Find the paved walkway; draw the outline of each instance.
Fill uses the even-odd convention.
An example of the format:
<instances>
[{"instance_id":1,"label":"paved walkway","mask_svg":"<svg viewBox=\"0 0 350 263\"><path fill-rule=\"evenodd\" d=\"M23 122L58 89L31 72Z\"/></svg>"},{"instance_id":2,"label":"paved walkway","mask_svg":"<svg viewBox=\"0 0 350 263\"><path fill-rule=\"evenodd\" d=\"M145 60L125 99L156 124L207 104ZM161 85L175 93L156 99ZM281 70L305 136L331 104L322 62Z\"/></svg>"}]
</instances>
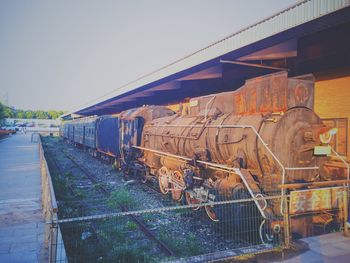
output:
<instances>
[{"instance_id":1,"label":"paved walkway","mask_svg":"<svg viewBox=\"0 0 350 263\"><path fill-rule=\"evenodd\" d=\"M335 263L346 263L350 262L350 237L346 237L341 233L331 233L323 235L319 236L301 239L302 241L307 243L309 247L309 250L297 256L287 260L280 261L286 263Z\"/></svg>"},{"instance_id":2,"label":"paved walkway","mask_svg":"<svg viewBox=\"0 0 350 263\"><path fill-rule=\"evenodd\" d=\"M31 143L31 134L16 134L16 135L0 141L0 262L27 262L47 262L46 256L47 252L43 247L45 226L41 212L41 185L38 146L38 143Z\"/></svg>"}]
</instances>

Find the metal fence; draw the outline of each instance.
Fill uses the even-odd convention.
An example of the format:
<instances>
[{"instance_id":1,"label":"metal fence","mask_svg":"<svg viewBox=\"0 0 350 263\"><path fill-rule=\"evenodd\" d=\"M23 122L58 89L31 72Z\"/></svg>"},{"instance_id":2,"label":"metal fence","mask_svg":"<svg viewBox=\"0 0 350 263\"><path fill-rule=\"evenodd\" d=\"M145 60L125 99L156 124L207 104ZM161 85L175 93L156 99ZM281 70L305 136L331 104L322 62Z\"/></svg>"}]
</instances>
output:
<instances>
[{"instance_id":1,"label":"metal fence","mask_svg":"<svg viewBox=\"0 0 350 263\"><path fill-rule=\"evenodd\" d=\"M69 262L150 262L187 260L191 262L231 257L243 253L252 252L256 250L267 249L282 245L283 237L281 230L274 231L268 225L267 219L262 218L252 198L215 202L208 204L170 206L156 209L109 213L105 214L62 219L50 224L53 246L57 248L56 256L66 252ZM273 201L280 202L280 196L258 198L258 201L268 202ZM208 210L217 215L217 222L210 220L207 215ZM58 227L62 230L63 240L55 240ZM63 262L58 259L52 262Z\"/></svg>"},{"instance_id":2,"label":"metal fence","mask_svg":"<svg viewBox=\"0 0 350 263\"><path fill-rule=\"evenodd\" d=\"M110 207L112 212L96 215L91 215L86 211L79 210L82 216L57 220L49 222L51 247L57 249L52 254L57 258L51 258L51 262L163 262L169 261L190 262L202 262L232 257L237 255L271 249L288 245L290 241L300 237L293 235L298 226L296 219L305 218L301 223L310 225L310 232L306 235L312 235L343 230L347 217L348 187L342 186L345 191L341 191L336 200L337 207L324 211L310 211L306 213L293 213L293 196L285 195L283 200L277 195L254 198L245 198L194 205L178 205L152 209L129 211L120 211L115 207ZM274 204L280 204L281 200L286 202L286 216L281 215L273 218L263 218L255 202L265 203L266 210ZM207 217L208 210L218 217L217 223ZM329 215L333 220L335 216L339 217L338 223L326 224L330 219ZM76 203L64 203L65 206L72 210ZM271 227L271 222L280 222L279 227ZM96 200L96 203L108 202L108 200ZM63 239L59 238L58 231L62 231Z\"/></svg>"},{"instance_id":3,"label":"metal fence","mask_svg":"<svg viewBox=\"0 0 350 263\"><path fill-rule=\"evenodd\" d=\"M39 143L39 156L40 160L41 180L41 186L42 194L41 198L42 202L42 208L43 216L46 222L52 222L49 224L47 224L45 231L45 242L44 246L49 250L49 262L55 262L58 258L63 261L66 260L66 255L64 249L60 251L60 257L56 256L57 249L55 246L56 240L62 240L61 233L59 228L54 229L52 223L53 222L57 222L58 218L58 206L56 200L50 172L44 155L44 151L42 145L41 140L39 135L36 135ZM32 139L33 142L33 136Z\"/></svg>"}]
</instances>

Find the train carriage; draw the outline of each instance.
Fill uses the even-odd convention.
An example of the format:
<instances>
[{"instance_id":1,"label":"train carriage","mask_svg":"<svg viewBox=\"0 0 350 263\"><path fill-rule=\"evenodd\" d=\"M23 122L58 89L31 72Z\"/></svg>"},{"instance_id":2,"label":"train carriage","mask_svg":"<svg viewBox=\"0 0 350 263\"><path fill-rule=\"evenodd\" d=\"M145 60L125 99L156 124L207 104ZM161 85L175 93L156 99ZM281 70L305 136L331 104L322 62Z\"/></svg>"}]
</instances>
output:
<instances>
[{"instance_id":1,"label":"train carriage","mask_svg":"<svg viewBox=\"0 0 350 263\"><path fill-rule=\"evenodd\" d=\"M94 117L90 118L84 118L84 119L81 124L83 129L83 139L82 144L86 147L93 149L97 148L96 147L96 125L98 118L99 117Z\"/></svg>"},{"instance_id":2,"label":"train carriage","mask_svg":"<svg viewBox=\"0 0 350 263\"><path fill-rule=\"evenodd\" d=\"M75 126L73 123L69 123L67 124L68 126L68 138L70 141L74 142Z\"/></svg>"},{"instance_id":3,"label":"train carriage","mask_svg":"<svg viewBox=\"0 0 350 263\"><path fill-rule=\"evenodd\" d=\"M96 137L95 146L98 152L104 154L113 158L120 158L119 150L120 152L119 133L119 118L114 116L107 116L109 115L100 117L96 121Z\"/></svg>"},{"instance_id":4,"label":"train carriage","mask_svg":"<svg viewBox=\"0 0 350 263\"><path fill-rule=\"evenodd\" d=\"M79 145L83 145L84 143L84 124L81 122L76 122L74 126L74 142Z\"/></svg>"}]
</instances>

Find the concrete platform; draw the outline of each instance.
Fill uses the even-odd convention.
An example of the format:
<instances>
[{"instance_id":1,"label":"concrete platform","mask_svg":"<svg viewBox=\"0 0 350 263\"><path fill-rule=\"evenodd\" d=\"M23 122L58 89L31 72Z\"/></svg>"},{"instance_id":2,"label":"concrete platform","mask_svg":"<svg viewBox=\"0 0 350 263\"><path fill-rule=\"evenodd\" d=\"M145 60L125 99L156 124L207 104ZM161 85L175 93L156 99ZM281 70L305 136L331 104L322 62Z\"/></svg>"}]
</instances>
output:
<instances>
[{"instance_id":1,"label":"concrete platform","mask_svg":"<svg viewBox=\"0 0 350 263\"><path fill-rule=\"evenodd\" d=\"M345 263L350 262L350 237L346 237L341 233L329 233L331 234L320 235L322 236L311 237L302 239L300 240L308 244L309 250L295 257L279 262L292 263L301 263L299 262L308 263Z\"/></svg>"},{"instance_id":2,"label":"concrete platform","mask_svg":"<svg viewBox=\"0 0 350 263\"><path fill-rule=\"evenodd\" d=\"M42 216L41 207L41 182L39 158L38 143L31 143L31 134L17 134L4 140L0 140L0 262L47 262L47 251L44 247L44 240L45 224Z\"/></svg>"}]
</instances>

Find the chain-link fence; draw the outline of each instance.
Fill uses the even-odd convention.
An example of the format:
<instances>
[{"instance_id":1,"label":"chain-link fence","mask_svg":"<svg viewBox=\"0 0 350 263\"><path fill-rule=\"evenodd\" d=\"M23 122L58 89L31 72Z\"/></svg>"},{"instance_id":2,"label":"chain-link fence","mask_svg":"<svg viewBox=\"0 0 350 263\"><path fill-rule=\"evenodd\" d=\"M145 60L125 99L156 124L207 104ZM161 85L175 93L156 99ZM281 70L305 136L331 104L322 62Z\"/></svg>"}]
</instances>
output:
<instances>
[{"instance_id":1,"label":"chain-link fence","mask_svg":"<svg viewBox=\"0 0 350 263\"><path fill-rule=\"evenodd\" d=\"M311 191L311 202L303 208L297 203L304 198L300 195L284 195L284 201L280 195L267 196L256 198L244 198L200 204L171 206L154 209L146 209L129 211L122 206L118 206L107 213L96 215L87 215L86 211L82 213L80 217L68 218L49 223L51 248L56 256L51 262L149 262L176 261L201 262L231 257L246 253L252 253L285 245L290 240L295 240L303 235L307 236L343 230L347 216L348 187L326 188L321 192L316 192L321 199L331 205L328 210L300 211L311 205L316 205L316 200L312 196L315 192ZM277 204L284 204L284 211L288 214L277 216L271 212ZM57 231L62 231L63 240L59 238ZM263 208L264 214L258 209L257 203ZM327 195L331 200L327 201Z\"/></svg>"},{"instance_id":2,"label":"chain-link fence","mask_svg":"<svg viewBox=\"0 0 350 263\"><path fill-rule=\"evenodd\" d=\"M150 262L169 261L183 259L190 259L195 262L197 258L208 260L223 258L247 252L241 248L253 248L259 245L259 249L280 246L283 239L281 229L271 228L272 219L263 218L254 201L267 201L262 198L255 200L248 198L244 199L215 202L209 204L185 205L135 211L126 211L90 216L63 219L51 224L52 244L56 249L56 255L67 254L68 262ZM57 240L55 232L59 227L62 232L63 240ZM267 198L278 202L279 196ZM272 220L283 220L275 218Z\"/></svg>"}]
</instances>

